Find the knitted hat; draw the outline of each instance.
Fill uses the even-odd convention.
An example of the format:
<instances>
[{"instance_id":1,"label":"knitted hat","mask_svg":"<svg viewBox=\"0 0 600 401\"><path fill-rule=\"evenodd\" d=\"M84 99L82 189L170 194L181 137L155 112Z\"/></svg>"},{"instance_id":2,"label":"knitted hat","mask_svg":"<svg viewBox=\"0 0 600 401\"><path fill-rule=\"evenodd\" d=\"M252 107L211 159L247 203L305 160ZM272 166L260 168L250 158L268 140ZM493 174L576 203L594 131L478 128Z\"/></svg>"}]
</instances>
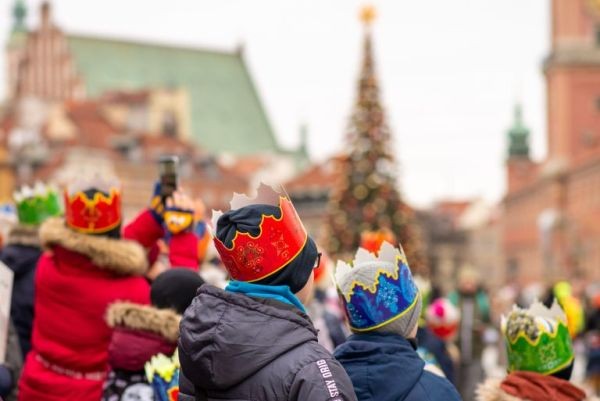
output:
<instances>
[{"instance_id":1,"label":"knitted hat","mask_svg":"<svg viewBox=\"0 0 600 401\"><path fill-rule=\"evenodd\" d=\"M166 271L157 276L151 287L151 301L153 305L161 309L173 309L179 314L183 314L194 298L199 287L204 284L204 280L195 272L191 270L183 268L174 268Z\"/></svg>"},{"instance_id":2,"label":"knitted hat","mask_svg":"<svg viewBox=\"0 0 600 401\"><path fill-rule=\"evenodd\" d=\"M351 265L338 261L335 277L339 293L342 298L352 331L357 332L377 331L384 332L392 332L408 338L417 324L421 309L421 297L412 277L410 269L403 250L395 248L389 242L383 242L377 256L360 247Z\"/></svg>"},{"instance_id":3,"label":"knitted hat","mask_svg":"<svg viewBox=\"0 0 600 401\"><path fill-rule=\"evenodd\" d=\"M456 334L460 318L460 312L450 301L444 298L439 298L433 302L427 307L426 316L427 325L436 336L445 341L450 340Z\"/></svg>"},{"instance_id":4,"label":"knitted hat","mask_svg":"<svg viewBox=\"0 0 600 401\"><path fill-rule=\"evenodd\" d=\"M566 315L555 300L550 310L541 303L536 301L527 309L521 309L515 306L507 318L502 317L502 332L505 338L509 363L508 371L530 371L548 375L558 372L567 368L572 364L574 357L572 345L567 326Z\"/></svg>"},{"instance_id":5,"label":"knitted hat","mask_svg":"<svg viewBox=\"0 0 600 401\"><path fill-rule=\"evenodd\" d=\"M243 195L236 194L231 203L231 210L225 213L217 212L213 214L213 226L217 228L214 243L231 277L235 280L267 285L288 285L293 293L300 291L308 281L317 261L318 255L316 244L307 234L290 200L285 194L276 191L263 184L258 190L257 198L251 199Z\"/></svg>"}]
</instances>

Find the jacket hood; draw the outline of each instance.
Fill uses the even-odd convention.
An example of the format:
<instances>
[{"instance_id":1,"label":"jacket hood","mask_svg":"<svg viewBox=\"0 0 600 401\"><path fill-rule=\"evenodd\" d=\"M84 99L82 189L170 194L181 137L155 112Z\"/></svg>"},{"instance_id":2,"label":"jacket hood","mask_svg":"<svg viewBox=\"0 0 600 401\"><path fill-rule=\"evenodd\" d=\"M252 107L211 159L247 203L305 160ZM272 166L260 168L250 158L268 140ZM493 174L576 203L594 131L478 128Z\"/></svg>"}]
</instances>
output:
<instances>
[{"instance_id":1,"label":"jacket hood","mask_svg":"<svg viewBox=\"0 0 600 401\"><path fill-rule=\"evenodd\" d=\"M355 334L349 337L347 341L336 349L334 355L349 373L355 387L357 398L364 401L389 401L404 400L415 386L422 376L425 364L408 340L398 335L390 333L370 333L366 334ZM403 380L396 380L399 376Z\"/></svg>"},{"instance_id":2,"label":"jacket hood","mask_svg":"<svg viewBox=\"0 0 600 401\"><path fill-rule=\"evenodd\" d=\"M508 375L504 380L500 379L488 379L477 388L477 400L482 401L584 401L586 398L585 393L567 381L550 376L546 376L532 372L515 372Z\"/></svg>"},{"instance_id":3,"label":"jacket hood","mask_svg":"<svg viewBox=\"0 0 600 401\"><path fill-rule=\"evenodd\" d=\"M109 326L114 329L108 349L108 362L112 368L135 372L144 369L144 365L155 355L161 353L170 356L175 350L178 336L180 316L171 310L163 310L150 306L141 305L128 302L117 302L110 305L107 311L106 320Z\"/></svg>"},{"instance_id":4,"label":"jacket hood","mask_svg":"<svg viewBox=\"0 0 600 401\"><path fill-rule=\"evenodd\" d=\"M144 331L159 335L168 341L175 343L179 336L179 325L181 318L176 312L168 309L159 309L152 306L141 305L128 302L115 302L108 307L106 319L107 323L111 328L121 327L137 331Z\"/></svg>"},{"instance_id":5,"label":"jacket hood","mask_svg":"<svg viewBox=\"0 0 600 401\"><path fill-rule=\"evenodd\" d=\"M186 377L197 386L210 390L225 390L238 384L290 350L304 343L317 340L317 333L308 317L296 308L273 300L251 298L245 295L227 292L208 285L204 285L198 290L198 294L184 314L180 327L179 354L181 366Z\"/></svg>"},{"instance_id":6,"label":"jacket hood","mask_svg":"<svg viewBox=\"0 0 600 401\"><path fill-rule=\"evenodd\" d=\"M50 218L44 222L40 228L39 235L42 246L49 248L59 246L73 252L81 254L89 258L95 266L124 275L143 275L147 270L148 264L145 252L141 245L131 240L115 239L106 237L89 235L76 232L68 228L62 218Z\"/></svg>"},{"instance_id":7,"label":"jacket hood","mask_svg":"<svg viewBox=\"0 0 600 401\"><path fill-rule=\"evenodd\" d=\"M17 224L11 228L9 232L7 237L7 241L6 245L18 245L34 247L40 248L39 232L38 234L39 227L34 225Z\"/></svg>"}]
</instances>

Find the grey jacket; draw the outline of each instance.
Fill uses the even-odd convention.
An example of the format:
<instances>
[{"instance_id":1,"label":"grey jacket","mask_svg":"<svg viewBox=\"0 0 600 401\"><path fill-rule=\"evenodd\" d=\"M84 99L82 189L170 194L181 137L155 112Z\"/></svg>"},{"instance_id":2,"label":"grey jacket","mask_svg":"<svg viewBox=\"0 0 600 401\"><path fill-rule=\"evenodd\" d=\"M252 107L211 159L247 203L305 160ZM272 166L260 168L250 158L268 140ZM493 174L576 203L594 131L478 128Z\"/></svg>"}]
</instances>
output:
<instances>
[{"instance_id":1,"label":"grey jacket","mask_svg":"<svg viewBox=\"0 0 600 401\"><path fill-rule=\"evenodd\" d=\"M294 307L273 300L252 298L241 294L229 293L215 287L204 285L184 315L180 326L179 355L181 364L179 401L207 400L256 401L355 401L356 397L350 380L341 366L317 341L317 333L308 317Z\"/></svg>"}]
</instances>

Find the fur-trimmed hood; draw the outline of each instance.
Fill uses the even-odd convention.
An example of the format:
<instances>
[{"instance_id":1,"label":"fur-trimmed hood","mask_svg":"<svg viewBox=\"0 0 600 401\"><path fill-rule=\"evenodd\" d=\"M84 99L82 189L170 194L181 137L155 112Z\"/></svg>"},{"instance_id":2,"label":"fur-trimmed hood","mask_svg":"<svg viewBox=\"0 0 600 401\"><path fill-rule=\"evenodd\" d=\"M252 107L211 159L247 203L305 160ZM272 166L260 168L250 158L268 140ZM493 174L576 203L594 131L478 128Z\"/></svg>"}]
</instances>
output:
<instances>
[{"instance_id":1,"label":"fur-trimmed hood","mask_svg":"<svg viewBox=\"0 0 600 401\"><path fill-rule=\"evenodd\" d=\"M519 398L514 397L508 394L502 390L500 386L502 382L502 379L494 378L489 378L479 385L476 391L476 395L477 401L524 401Z\"/></svg>"},{"instance_id":2,"label":"fur-trimmed hood","mask_svg":"<svg viewBox=\"0 0 600 401\"><path fill-rule=\"evenodd\" d=\"M476 391L476 397L477 401L528 401L529 399L520 398L510 395L501 388L501 385L504 379L493 378L489 378L479 385ZM539 399L543 399L545 401L563 401L572 400L576 398L585 401L591 401L595 398L588 398L582 399L578 396L573 399L572 394L566 395L563 393L553 391L554 396L549 396L549 394L540 394ZM575 388L570 382L564 381L565 385ZM580 389L575 391L579 391L583 395Z\"/></svg>"},{"instance_id":3,"label":"fur-trimmed hood","mask_svg":"<svg viewBox=\"0 0 600 401\"><path fill-rule=\"evenodd\" d=\"M47 248L57 245L71 251L85 255L97 266L124 275L142 275L148 270L148 264L145 252L141 245L131 240L116 239L100 236L89 235L76 232L68 228L62 218L50 218L40 226L39 235L41 245Z\"/></svg>"},{"instance_id":4,"label":"fur-trimmed hood","mask_svg":"<svg viewBox=\"0 0 600 401\"><path fill-rule=\"evenodd\" d=\"M7 240L7 245L19 245L35 247L40 248L39 231L39 226L31 225L18 224L13 226L8 233Z\"/></svg>"},{"instance_id":5,"label":"fur-trimmed hood","mask_svg":"<svg viewBox=\"0 0 600 401\"><path fill-rule=\"evenodd\" d=\"M179 339L179 325L181 318L176 312L168 309L159 309L152 306L140 305L128 302L115 302L108 307L106 319L109 326L114 328L119 326L134 330L142 330L157 334L169 341L174 343Z\"/></svg>"}]
</instances>

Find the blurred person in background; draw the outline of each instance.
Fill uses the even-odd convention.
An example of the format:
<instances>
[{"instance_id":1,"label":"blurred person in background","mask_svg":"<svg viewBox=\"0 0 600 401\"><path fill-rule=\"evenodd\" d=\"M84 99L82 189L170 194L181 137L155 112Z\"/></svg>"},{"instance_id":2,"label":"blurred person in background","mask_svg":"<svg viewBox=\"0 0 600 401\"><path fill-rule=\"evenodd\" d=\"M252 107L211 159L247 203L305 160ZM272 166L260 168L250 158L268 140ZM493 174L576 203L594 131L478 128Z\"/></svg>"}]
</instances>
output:
<instances>
[{"instance_id":1,"label":"blurred person in background","mask_svg":"<svg viewBox=\"0 0 600 401\"><path fill-rule=\"evenodd\" d=\"M425 369L425 363L417 353L416 335L421 308L421 297L412 277L404 252L387 242L383 242L376 255L360 247L351 265L339 261L335 274L335 278L353 334L347 341L336 349L334 355L342 364L352 380L359 401L390 401L394 400L413 401L427 400L434 401L452 401L461 399L454 386L447 380Z\"/></svg>"},{"instance_id":2,"label":"blurred person in background","mask_svg":"<svg viewBox=\"0 0 600 401\"><path fill-rule=\"evenodd\" d=\"M150 273L150 280L164 270L173 267L197 270L204 258L210 237L204 218L204 206L200 200L194 200L185 194L183 189L174 191L168 198L162 197L161 182L156 182L149 207L137 216L123 231L123 238L134 240L142 245L146 250L151 268Z\"/></svg>"},{"instance_id":3,"label":"blurred person in background","mask_svg":"<svg viewBox=\"0 0 600 401\"><path fill-rule=\"evenodd\" d=\"M567 319L569 331L572 338L576 337L583 331L585 324L585 313L582 303L573 289L573 286L568 281L559 281L549 289L544 300L544 304L548 307L554 302L555 298L565 312Z\"/></svg>"},{"instance_id":4,"label":"blurred person in background","mask_svg":"<svg viewBox=\"0 0 600 401\"><path fill-rule=\"evenodd\" d=\"M457 289L449 294L448 298L459 310L461 318L459 326L457 341L460 352L460 362L458 374L458 380L460 393L466 401L473 400L476 386L483 378L483 372L481 359L484 346L483 335L490 322L490 307L488 295L481 284L479 272L472 266L466 265L461 268L458 275Z\"/></svg>"},{"instance_id":5,"label":"blurred person in background","mask_svg":"<svg viewBox=\"0 0 600 401\"><path fill-rule=\"evenodd\" d=\"M6 240L8 236L9 231L14 225L18 223L18 220L15 207L12 203L0 203L0 251L6 244Z\"/></svg>"},{"instance_id":6,"label":"blurred person in background","mask_svg":"<svg viewBox=\"0 0 600 401\"><path fill-rule=\"evenodd\" d=\"M13 324L9 320L5 359L3 363L0 363L0 400L11 401L17 401L18 389L17 383L20 377L23 361L17 334Z\"/></svg>"},{"instance_id":7,"label":"blurred person in background","mask_svg":"<svg viewBox=\"0 0 600 401\"><path fill-rule=\"evenodd\" d=\"M107 306L117 300L128 301L140 304L149 304L150 288L144 276L149 265L144 250L138 243L121 238L120 230L122 221L119 185L113 180L109 181L96 177L91 180L81 180L70 185L65 192L65 218L50 218L43 223L39 233L42 246L49 250L40 257L35 278L35 315L33 325L32 350L27 356L19 386L19 401L57 401L62 400L99 401L107 370L108 348L111 330L104 320Z\"/></svg>"},{"instance_id":8,"label":"blurred person in background","mask_svg":"<svg viewBox=\"0 0 600 401\"><path fill-rule=\"evenodd\" d=\"M151 287L151 305L140 305L129 302L115 302L109 306L106 319L108 324L113 330L108 350L109 373L104 385L102 401L119 401L126 392L130 396L136 395L138 401L154 401L154 391L146 378L145 366L153 356L160 354L171 358L174 354L179 336L179 325L182 314L191 303L198 289L204 282L197 273L187 269L170 269L157 276ZM173 392L177 386L172 386L169 390ZM151 394L150 398L145 398L143 394Z\"/></svg>"},{"instance_id":9,"label":"blurred person in background","mask_svg":"<svg viewBox=\"0 0 600 401\"><path fill-rule=\"evenodd\" d=\"M34 315L34 280L37 263L42 253L38 232L40 226L47 218L58 216L62 214L58 193L56 188L38 183L33 188L25 186L15 193L14 197L18 219L18 223L8 231L5 247L0 250L0 260L14 273L11 303L10 316L18 335L21 355L25 358L31 347L31 334Z\"/></svg>"},{"instance_id":10,"label":"blurred person in background","mask_svg":"<svg viewBox=\"0 0 600 401\"><path fill-rule=\"evenodd\" d=\"M330 280L329 259L324 252L321 256L319 266L314 269L314 295L307 308L310 317L315 327L318 331L318 342L331 352L339 345L345 341L348 333L347 332L343 315L339 306L339 298Z\"/></svg>"},{"instance_id":11,"label":"blurred person in background","mask_svg":"<svg viewBox=\"0 0 600 401\"><path fill-rule=\"evenodd\" d=\"M320 256L313 240L309 237L288 197L262 185L255 200L238 194L231 202L231 210L213 215L213 226L217 229L214 243L232 279L224 290L208 285L202 286L192 304L185 312L180 326L179 355L181 365L179 401L202 399L258 400L264 401L275 400L347 401L356 399L350 380L340 364L317 341L317 332L306 313L305 305L311 296L314 277L313 269L318 266Z\"/></svg>"},{"instance_id":12,"label":"blurred person in background","mask_svg":"<svg viewBox=\"0 0 600 401\"><path fill-rule=\"evenodd\" d=\"M521 309L515 306L506 319L502 321L502 331L508 355L508 374L504 379L489 378L477 388L477 401L582 401L586 399L585 392L569 383L574 363L574 353L565 313L556 301L550 309L537 301L529 309Z\"/></svg>"},{"instance_id":13,"label":"blurred person in background","mask_svg":"<svg viewBox=\"0 0 600 401\"><path fill-rule=\"evenodd\" d=\"M455 366L458 364L459 354L458 350L453 342L456 336L460 319L460 315L457 308L450 302L446 299L440 298L435 300L426 308L425 319L425 325L419 328L417 335L419 346L424 348L432 354L446 377L450 382L456 385Z\"/></svg>"},{"instance_id":14,"label":"blurred person in background","mask_svg":"<svg viewBox=\"0 0 600 401\"><path fill-rule=\"evenodd\" d=\"M596 396L600 396L600 289L597 288L591 297L588 315L586 321L586 344L588 359L586 369L586 376L588 383L593 390Z\"/></svg>"}]
</instances>

